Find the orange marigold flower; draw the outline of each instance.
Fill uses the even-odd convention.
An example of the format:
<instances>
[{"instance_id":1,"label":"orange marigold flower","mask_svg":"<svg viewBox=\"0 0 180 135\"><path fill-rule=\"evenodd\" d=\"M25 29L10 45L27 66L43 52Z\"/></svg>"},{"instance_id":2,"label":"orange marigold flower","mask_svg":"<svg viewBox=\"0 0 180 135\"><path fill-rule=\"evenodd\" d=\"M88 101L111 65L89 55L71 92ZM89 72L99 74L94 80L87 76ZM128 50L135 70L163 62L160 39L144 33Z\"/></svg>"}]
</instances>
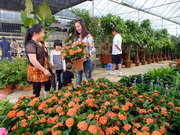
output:
<instances>
[{"instance_id":1,"label":"orange marigold flower","mask_svg":"<svg viewBox=\"0 0 180 135\"><path fill-rule=\"evenodd\" d=\"M80 105L77 104L76 106L75 104L73 108L77 110L81 109L80 108Z\"/></svg>"},{"instance_id":2,"label":"orange marigold flower","mask_svg":"<svg viewBox=\"0 0 180 135\"><path fill-rule=\"evenodd\" d=\"M105 125L107 123L108 119L108 117L106 116L102 116L101 118L100 116L99 122L100 124Z\"/></svg>"},{"instance_id":3,"label":"orange marigold flower","mask_svg":"<svg viewBox=\"0 0 180 135\"><path fill-rule=\"evenodd\" d=\"M115 129L114 131L113 127L108 127L110 128L106 128L106 135L116 134L115 133Z\"/></svg>"},{"instance_id":4,"label":"orange marigold flower","mask_svg":"<svg viewBox=\"0 0 180 135\"><path fill-rule=\"evenodd\" d=\"M133 91L133 94L136 95L139 93L137 91Z\"/></svg>"},{"instance_id":5,"label":"orange marigold flower","mask_svg":"<svg viewBox=\"0 0 180 135\"><path fill-rule=\"evenodd\" d=\"M148 112L153 113L153 110L152 109L148 109Z\"/></svg>"},{"instance_id":6,"label":"orange marigold flower","mask_svg":"<svg viewBox=\"0 0 180 135\"><path fill-rule=\"evenodd\" d=\"M129 106L125 105L123 105L122 108L123 111L125 111L129 110Z\"/></svg>"},{"instance_id":7,"label":"orange marigold flower","mask_svg":"<svg viewBox=\"0 0 180 135\"><path fill-rule=\"evenodd\" d=\"M148 124L151 124L155 121L153 119L149 118L147 119L146 120L147 125Z\"/></svg>"},{"instance_id":8,"label":"orange marigold flower","mask_svg":"<svg viewBox=\"0 0 180 135\"><path fill-rule=\"evenodd\" d=\"M88 131L92 134L96 134L98 131L98 129L96 125L90 125L88 129Z\"/></svg>"},{"instance_id":9,"label":"orange marigold flower","mask_svg":"<svg viewBox=\"0 0 180 135\"><path fill-rule=\"evenodd\" d=\"M159 131L163 134L164 134L166 130L165 127L161 126Z\"/></svg>"},{"instance_id":10,"label":"orange marigold flower","mask_svg":"<svg viewBox=\"0 0 180 135\"><path fill-rule=\"evenodd\" d=\"M137 132L136 135L145 135L141 132Z\"/></svg>"},{"instance_id":11,"label":"orange marigold flower","mask_svg":"<svg viewBox=\"0 0 180 135\"><path fill-rule=\"evenodd\" d=\"M14 105L13 108L14 110L19 108L20 104L18 103Z\"/></svg>"},{"instance_id":12,"label":"orange marigold flower","mask_svg":"<svg viewBox=\"0 0 180 135\"><path fill-rule=\"evenodd\" d=\"M17 126L15 124L11 129L12 131L17 129Z\"/></svg>"},{"instance_id":13,"label":"orange marigold flower","mask_svg":"<svg viewBox=\"0 0 180 135\"><path fill-rule=\"evenodd\" d=\"M169 127L171 125L167 122L165 122L165 126Z\"/></svg>"},{"instance_id":14,"label":"orange marigold flower","mask_svg":"<svg viewBox=\"0 0 180 135\"><path fill-rule=\"evenodd\" d=\"M132 126L129 124L127 124L123 126L124 130L129 131L130 130Z\"/></svg>"},{"instance_id":15,"label":"orange marigold flower","mask_svg":"<svg viewBox=\"0 0 180 135\"><path fill-rule=\"evenodd\" d=\"M8 114L7 114L9 119L15 117L16 117L16 111L12 110L13 111L8 112Z\"/></svg>"},{"instance_id":16,"label":"orange marigold flower","mask_svg":"<svg viewBox=\"0 0 180 135\"><path fill-rule=\"evenodd\" d=\"M34 115L30 115L29 117L28 115L28 120L32 120L30 119L34 118Z\"/></svg>"},{"instance_id":17,"label":"orange marigold flower","mask_svg":"<svg viewBox=\"0 0 180 135\"><path fill-rule=\"evenodd\" d=\"M124 133L120 133L120 135L127 135Z\"/></svg>"},{"instance_id":18,"label":"orange marigold flower","mask_svg":"<svg viewBox=\"0 0 180 135\"><path fill-rule=\"evenodd\" d=\"M69 104L68 102L68 107L73 107L75 104L75 102L70 102Z\"/></svg>"},{"instance_id":19,"label":"orange marigold flower","mask_svg":"<svg viewBox=\"0 0 180 135\"><path fill-rule=\"evenodd\" d=\"M150 131L149 127L148 126L144 126L140 129L143 131Z\"/></svg>"},{"instance_id":20,"label":"orange marigold flower","mask_svg":"<svg viewBox=\"0 0 180 135\"><path fill-rule=\"evenodd\" d=\"M71 116L77 113L77 110L73 108L72 108L68 110L67 115L70 116Z\"/></svg>"},{"instance_id":21,"label":"orange marigold flower","mask_svg":"<svg viewBox=\"0 0 180 135\"><path fill-rule=\"evenodd\" d=\"M63 111L63 108L62 107L58 107L57 109L56 107L56 112L59 113Z\"/></svg>"},{"instance_id":22,"label":"orange marigold flower","mask_svg":"<svg viewBox=\"0 0 180 135\"><path fill-rule=\"evenodd\" d=\"M154 110L157 111L160 109L158 107L154 107Z\"/></svg>"},{"instance_id":23,"label":"orange marigold flower","mask_svg":"<svg viewBox=\"0 0 180 135\"><path fill-rule=\"evenodd\" d=\"M158 91L156 90L154 90L154 93L158 93Z\"/></svg>"},{"instance_id":24,"label":"orange marigold flower","mask_svg":"<svg viewBox=\"0 0 180 135\"><path fill-rule=\"evenodd\" d=\"M169 101L168 105L173 106L174 106L174 103L170 102Z\"/></svg>"},{"instance_id":25,"label":"orange marigold flower","mask_svg":"<svg viewBox=\"0 0 180 135\"><path fill-rule=\"evenodd\" d=\"M146 131L145 132L144 130L143 135L149 135L151 134Z\"/></svg>"},{"instance_id":26,"label":"orange marigold flower","mask_svg":"<svg viewBox=\"0 0 180 135\"><path fill-rule=\"evenodd\" d=\"M153 131L151 135L162 135L160 131Z\"/></svg>"},{"instance_id":27,"label":"orange marigold flower","mask_svg":"<svg viewBox=\"0 0 180 135\"><path fill-rule=\"evenodd\" d=\"M146 114L147 113L145 109L141 109L140 108L139 113L144 114Z\"/></svg>"},{"instance_id":28,"label":"orange marigold flower","mask_svg":"<svg viewBox=\"0 0 180 135\"><path fill-rule=\"evenodd\" d=\"M106 116L107 115L109 117L116 117L118 115L116 113L112 112L107 112Z\"/></svg>"},{"instance_id":29,"label":"orange marigold flower","mask_svg":"<svg viewBox=\"0 0 180 135\"><path fill-rule=\"evenodd\" d=\"M133 103L129 102L128 102L124 105L130 106L128 107L133 107Z\"/></svg>"},{"instance_id":30,"label":"orange marigold flower","mask_svg":"<svg viewBox=\"0 0 180 135\"><path fill-rule=\"evenodd\" d=\"M28 125L27 121L26 123L25 121L22 125L21 123L21 127L26 128Z\"/></svg>"},{"instance_id":31,"label":"orange marigold flower","mask_svg":"<svg viewBox=\"0 0 180 135\"><path fill-rule=\"evenodd\" d=\"M45 103L43 102L42 102L38 107L39 110L43 110L45 108L49 106Z\"/></svg>"},{"instance_id":32,"label":"orange marigold flower","mask_svg":"<svg viewBox=\"0 0 180 135\"><path fill-rule=\"evenodd\" d=\"M118 113L118 118L121 120L126 120L127 119L127 115L124 115L120 113Z\"/></svg>"},{"instance_id":33,"label":"orange marigold flower","mask_svg":"<svg viewBox=\"0 0 180 135\"><path fill-rule=\"evenodd\" d=\"M163 111L162 113L161 111L161 115L166 116L168 115L168 112L167 111Z\"/></svg>"},{"instance_id":34,"label":"orange marigold flower","mask_svg":"<svg viewBox=\"0 0 180 135\"><path fill-rule=\"evenodd\" d=\"M104 103L106 106L110 105L110 103L111 102L107 101Z\"/></svg>"},{"instance_id":35,"label":"orange marigold flower","mask_svg":"<svg viewBox=\"0 0 180 135\"><path fill-rule=\"evenodd\" d=\"M162 111L166 111L168 110L164 107L162 107L161 109Z\"/></svg>"},{"instance_id":36,"label":"orange marigold flower","mask_svg":"<svg viewBox=\"0 0 180 135\"><path fill-rule=\"evenodd\" d=\"M37 134L40 135L44 135L44 132L42 131L38 131Z\"/></svg>"},{"instance_id":37,"label":"orange marigold flower","mask_svg":"<svg viewBox=\"0 0 180 135\"><path fill-rule=\"evenodd\" d=\"M28 104L29 106L33 106L37 103L36 102L32 100L32 102L31 100Z\"/></svg>"},{"instance_id":38,"label":"orange marigold flower","mask_svg":"<svg viewBox=\"0 0 180 135\"><path fill-rule=\"evenodd\" d=\"M81 121L83 122L78 123L77 127L79 127L77 128L83 131L86 131L88 127L88 125L85 121Z\"/></svg>"},{"instance_id":39,"label":"orange marigold flower","mask_svg":"<svg viewBox=\"0 0 180 135\"><path fill-rule=\"evenodd\" d=\"M24 111L20 111L18 112L17 112L16 116L19 117L24 116L25 112Z\"/></svg>"},{"instance_id":40,"label":"orange marigold flower","mask_svg":"<svg viewBox=\"0 0 180 135\"><path fill-rule=\"evenodd\" d=\"M72 127L74 124L74 119L72 118L68 118L65 123L68 128Z\"/></svg>"},{"instance_id":41,"label":"orange marigold flower","mask_svg":"<svg viewBox=\"0 0 180 135\"><path fill-rule=\"evenodd\" d=\"M133 131L133 133L137 133L139 130L136 128L134 128Z\"/></svg>"},{"instance_id":42,"label":"orange marigold flower","mask_svg":"<svg viewBox=\"0 0 180 135\"><path fill-rule=\"evenodd\" d=\"M31 95L30 96L31 100L32 99L36 97L36 96L37 95L33 94Z\"/></svg>"},{"instance_id":43,"label":"orange marigold flower","mask_svg":"<svg viewBox=\"0 0 180 135\"><path fill-rule=\"evenodd\" d=\"M112 109L119 110L121 108L117 105L116 105L112 107Z\"/></svg>"},{"instance_id":44,"label":"orange marigold flower","mask_svg":"<svg viewBox=\"0 0 180 135\"><path fill-rule=\"evenodd\" d=\"M133 125L137 128L140 128L140 123L136 123Z\"/></svg>"},{"instance_id":45,"label":"orange marigold flower","mask_svg":"<svg viewBox=\"0 0 180 135\"><path fill-rule=\"evenodd\" d=\"M80 99L79 98L75 98L74 101L74 102L79 103L80 101Z\"/></svg>"},{"instance_id":46,"label":"orange marigold flower","mask_svg":"<svg viewBox=\"0 0 180 135\"><path fill-rule=\"evenodd\" d=\"M175 107L176 112L177 111L180 111L180 107Z\"/></svg>"},{"instance_id":47,"label":"orange marigold flower","mask_svg":"<svg viewBox=\"0 0 180 135\"><path fill-rule=\"evenodd\" d=\"M90 119L94 118L94 114L88 114L87 118Z\"/></svg>"},{"instance_id":48,"label":"orange marigold flower","mask_svg":"<svg viewBox=\"0 0 180 135\"><path fill-rule=\"evenodd\" d=\"M40 123L46 123L46 119L45 118L41 118L40 121Z\"/></svg>"}]
</instances>

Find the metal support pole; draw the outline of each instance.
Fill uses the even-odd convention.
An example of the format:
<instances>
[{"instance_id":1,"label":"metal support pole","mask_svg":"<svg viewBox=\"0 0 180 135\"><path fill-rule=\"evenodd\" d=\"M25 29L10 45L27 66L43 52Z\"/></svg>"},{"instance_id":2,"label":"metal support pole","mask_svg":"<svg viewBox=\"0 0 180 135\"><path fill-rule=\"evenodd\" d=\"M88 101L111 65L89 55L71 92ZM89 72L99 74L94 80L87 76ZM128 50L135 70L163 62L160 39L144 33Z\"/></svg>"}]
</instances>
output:
<instances>
[{"instance_id":1,"label":"metal support pole","mask_svg":"<svg viewBox=\"0 0 180 135\"><path fill-rule=\"evenodd\" d=\"M140 15L139 11L140 12L138 9L138 24L140 20L139 19L139 13Z\"/></svg>"},{"instance_id":2,"label":"metal support pole","mask_svg":"<svg viewBox=\"0 0 180 135\"><path fill-rule=\"evenodd\" d=\"M94 17L94 0L92 0L92 17Z\"/></svg>"},{"instance_id":3,"label":"metal support pole","mask_svg":"<svg viewBox=\"0 0 180 135\"><path fill-rule=\"evenodd\" d=\"M176 36L178 36L178 23L176 26Z\"/></svg>"}]
</instances>

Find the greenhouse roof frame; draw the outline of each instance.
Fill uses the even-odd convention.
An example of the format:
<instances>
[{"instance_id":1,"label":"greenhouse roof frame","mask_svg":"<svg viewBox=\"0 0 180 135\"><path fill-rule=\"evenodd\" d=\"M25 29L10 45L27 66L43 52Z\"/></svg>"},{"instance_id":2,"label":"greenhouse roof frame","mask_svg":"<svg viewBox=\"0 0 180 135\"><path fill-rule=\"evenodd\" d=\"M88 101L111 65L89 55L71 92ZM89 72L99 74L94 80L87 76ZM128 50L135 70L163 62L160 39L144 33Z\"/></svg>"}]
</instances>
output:
<instances>
[{"instance_id":1,"label":"greenhouse roof frame","mask_svg":"<svg viewBox=\"0 0 180 135\"><path fill-rule=\"evenodd\" d=\"M164 28L168 29L169 33L173 35L180 35L180 0L94 0L91 2L84 2L80 4L73 7L74 8L84 9L88 10L93 13L95 14L93 15L99 17L105 15L106 15L110 13L120 16L122 19L126 20L130 19L135 21L140 22L143 20L148 19L152 22L152 27L155 29L160 29ZM94 11L92 11L92 6L94 1Z\"/></svg>"}]
</instances>

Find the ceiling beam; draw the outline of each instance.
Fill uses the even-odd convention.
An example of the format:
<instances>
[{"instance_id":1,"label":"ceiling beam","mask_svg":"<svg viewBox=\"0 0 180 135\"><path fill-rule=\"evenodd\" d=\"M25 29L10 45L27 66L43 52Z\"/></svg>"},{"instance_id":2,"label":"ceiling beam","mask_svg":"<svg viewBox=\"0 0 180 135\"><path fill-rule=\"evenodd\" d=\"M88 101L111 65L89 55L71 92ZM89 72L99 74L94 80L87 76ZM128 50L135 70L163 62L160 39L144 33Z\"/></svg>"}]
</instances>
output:
<instances>
[{"instance_id":1,"label":"ceiling beam","mask_svg":"<svg viewBox=\"0 0 180 135\"><path fill-rule=\"evenodd\" d=\"M144 10L130 5L126 3L121 2L121 3L113 0L109 0L112 2L125 6L133 9L138 10L145 13L158 17L159 17L163 19L174 23L180 25L180 23L169 19L162 16L160 16L151 12L147 11Z\"/></svg>"}]
</instances>

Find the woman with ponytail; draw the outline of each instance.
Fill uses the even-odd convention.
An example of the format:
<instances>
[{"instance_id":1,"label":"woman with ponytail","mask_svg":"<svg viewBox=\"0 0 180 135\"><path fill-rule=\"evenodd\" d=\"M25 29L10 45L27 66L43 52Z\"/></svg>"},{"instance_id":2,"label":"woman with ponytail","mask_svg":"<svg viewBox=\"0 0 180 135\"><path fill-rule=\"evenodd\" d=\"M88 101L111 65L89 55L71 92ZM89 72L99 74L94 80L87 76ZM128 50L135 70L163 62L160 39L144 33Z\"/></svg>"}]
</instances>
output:
<instances>
[{"instance_id":1,"label":"woman with ponytail","mask_svg":"<svg viewBox=\"0 0 180 135\"><path fill-rule=\"evenodd\" d=\"M42 26L38 24L36 24L29 28L28 30L25 37L25 51L27 55L28 59L28 72L27 79L30 84L33 84L33 94L35 94L39 98L41 87L43 84L45 88L44 94L46 98L48 95L47 91L49 91L51 87L51 73L49 72L49 68L50 66L52 70L55 71L55 68L48 60L46 52L42 46L41 42L43 39L44 35L44 31Z\"/></svg>"}]
</instances>

